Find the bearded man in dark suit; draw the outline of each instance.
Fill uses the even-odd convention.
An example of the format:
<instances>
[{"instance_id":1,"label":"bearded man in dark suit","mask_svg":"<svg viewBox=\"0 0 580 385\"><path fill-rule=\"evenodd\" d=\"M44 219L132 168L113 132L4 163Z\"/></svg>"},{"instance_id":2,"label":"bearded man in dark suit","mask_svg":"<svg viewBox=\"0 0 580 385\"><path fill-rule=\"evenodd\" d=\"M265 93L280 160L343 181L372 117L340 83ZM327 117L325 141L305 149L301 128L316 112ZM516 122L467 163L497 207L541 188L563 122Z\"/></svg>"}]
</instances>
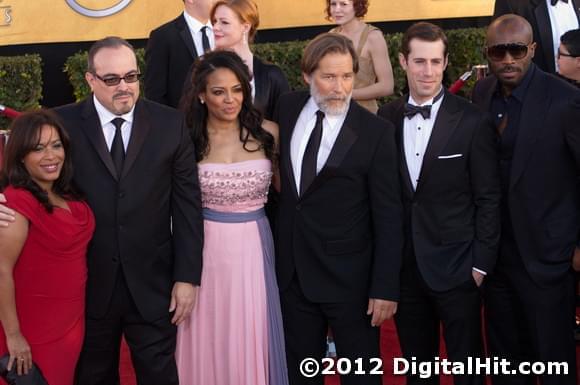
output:
<instances>
[{"instance_id":1,"label":"bearded man in dark suit","mask_svg":"<svg viewBox=\"0 0 580 385\"><path fill-rule=\"evenodd\" d=\"M538 68L532 61L536 47L531 26L523 17L511 14L496 18L488 28L486 39L486 54L492 75L478 82L473 90L473 102L489 112L496 125L500 140L500 170L502 190L502 231L499 256L495 272L488 281L486 291L486 307L489 354L510 360L513 365L521 361L564 362L568 364L568 375L545 375L541 377L541 384L571 385L576 383L576 369L574 331L574 275L571 267L574 256L580 257L580 193L578 179L580 172L580 94L576 88ZM498 376L493 379L494 384L535 384L535 376Z\"/></svg>"},{"instance_id":2,"label":"bearded man in dark suit","mask_svg":"<svg viewBox=\"0 0 580 385\"><path fill-rule=\"evenodd\" d=\"M339 356L351 359L362 358L365 370L370 372L371 357L379 357L379 325L395 313L399 294L399 277L402 237L402 216L393 125L368 112L351 99L355 73L358 67L356 53L349 39L337 34L323 34L311 41L304 51L302 69L304 79L311 91L291 93L282 96L277 120L280 125L281 156L280 165L281 190L277 231L277 273L281 297L290 381L292 385L323 384L323 375L307 378L300 374L299 363L307 357L324 358L328 326L332 330ZM342 384L381 384L381 377L376 375L356 375L352 373L342 379Z\"/></svg>"},{"instance_id":3,"label":"bearded man in dark suit","mask_svg":"<svg viewBox=\"0 0 580 385\"><path fill-rule=\"evenodd\" d=\"M176 342L176 326L188 316L195 302L196 286L200 284L202 239L203 233L200 195L193 146L181 113L173 109L139 98L139 71L133 48L124 40L113 36L96 42L89 51L86 79L93 93L83 101L56 109L71 138L72 157L75 170L74 181L84 193L96 219L96 229L87 254L88 276L86 302L86 334L78 365L76 382L80 385L107 385L119 383L119 352L122 335L130 347L138 385L178 385L174 354Z\"/></svg>"}]
</instances>

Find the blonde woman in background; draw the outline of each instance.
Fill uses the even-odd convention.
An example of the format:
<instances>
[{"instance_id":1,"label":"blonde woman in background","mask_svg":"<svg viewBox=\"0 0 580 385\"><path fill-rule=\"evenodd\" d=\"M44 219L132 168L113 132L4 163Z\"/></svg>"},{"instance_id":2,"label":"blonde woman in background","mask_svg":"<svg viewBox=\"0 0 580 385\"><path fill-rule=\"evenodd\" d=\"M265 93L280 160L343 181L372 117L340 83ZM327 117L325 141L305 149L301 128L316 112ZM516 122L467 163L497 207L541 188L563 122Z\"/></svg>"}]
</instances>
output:
<instances>
[{"instance_id":1,"label":"blonde woman in background","mask_svg":"<svg viewBox=\"0 0 580 385\"><path fill-rule=\"evenodd\" d=\"M381 31L377 28L362 21L368 9L369 0L326 0L326 19L336 22L337 26L329 32L339 33L349 38L354 44L359 60L359 70L356 75L352 98L371 112L376 113L378 109L377 98L393 94L394 86L393 74L388 52L387 44Z\"/></svg>"}]
</instances>

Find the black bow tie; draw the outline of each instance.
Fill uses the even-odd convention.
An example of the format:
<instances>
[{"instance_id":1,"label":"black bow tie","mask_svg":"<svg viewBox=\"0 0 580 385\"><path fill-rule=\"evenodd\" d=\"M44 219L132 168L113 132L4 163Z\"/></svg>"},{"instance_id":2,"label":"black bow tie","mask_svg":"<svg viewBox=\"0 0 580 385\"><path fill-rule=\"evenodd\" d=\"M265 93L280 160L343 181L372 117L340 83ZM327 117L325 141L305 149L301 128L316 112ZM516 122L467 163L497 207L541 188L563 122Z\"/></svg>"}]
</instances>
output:
<instances>
[{"instance_id":1,"label":"black bow tie","mask_svg":"<svg viewBox=\"0 0 580 385\"><path fill-rule=\"evenodd\" d=\"M551 0L551 5L554 6L559 2L557 1L561 1L565 3L568 3L568 0Z\"/></svg>"},{"instance_id":2,"label":"black bow tie","mask_svg":"<svg viewBox=\"0 0 580 385\"><path fill-rule=\"evenodd\" d=\"M424 119L430 119L432 106L434 104L442 98L444 94L444 90L445 89L441 88L440 92L434 97L432 103L428 105L419 106L408 103L405 104L404 109L403 115L409 119L413 118L417 113L421 114Z\"/></svg>"},{"instance_id":3,"label":"black bow tie","mask_svg":"<svg viewBox=\"0 0 580 385\"><path fill-rule=\"evenodd\" d=\"M410 119L414 117L415 115L419 113L425 119L430 119L432 105L417 106L409 103L405 103L403 115L408 118Z\"/></svg>"}]
</instances>

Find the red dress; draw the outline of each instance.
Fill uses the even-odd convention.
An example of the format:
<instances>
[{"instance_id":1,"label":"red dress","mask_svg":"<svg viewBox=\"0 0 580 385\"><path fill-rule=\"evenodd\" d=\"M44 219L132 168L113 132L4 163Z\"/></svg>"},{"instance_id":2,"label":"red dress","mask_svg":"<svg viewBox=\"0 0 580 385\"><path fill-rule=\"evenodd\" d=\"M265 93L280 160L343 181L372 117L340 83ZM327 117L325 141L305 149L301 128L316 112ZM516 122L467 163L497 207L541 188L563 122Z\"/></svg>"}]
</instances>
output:
<instances>
[{"instance_id":1,"label":"red dress","mask_svg":"<svg viewBox=\"0 0 580 385\"><path fill-rule=\"evenodd\" d=\"M28 236L13 271L17 312L21 331L31 347L32 359L39 367L50 385L72 385L75 367L81 349L84 333L85 288L87 275L86 258L86 249L94 231L95 221L91 210L85 202L67 201L70 211L55 207L52 213L48 213L32 194L25 190L8 187L4 192L9 206L29 220ZM0 324L0 356L7 353L5 335Z\"/></svg>"}]
</instances>

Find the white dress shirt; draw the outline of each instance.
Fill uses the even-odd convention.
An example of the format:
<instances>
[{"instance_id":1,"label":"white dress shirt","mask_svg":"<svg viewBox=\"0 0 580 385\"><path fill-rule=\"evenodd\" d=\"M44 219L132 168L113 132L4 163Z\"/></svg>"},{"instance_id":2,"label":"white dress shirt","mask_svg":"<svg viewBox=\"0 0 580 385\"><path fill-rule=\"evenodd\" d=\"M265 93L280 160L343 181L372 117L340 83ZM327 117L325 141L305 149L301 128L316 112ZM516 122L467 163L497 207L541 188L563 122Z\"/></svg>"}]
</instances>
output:
<instances>
[{"instance_id":1,"label":"white dress shirt","mask_svg":"<svg viewBox=\"0 0 580 385\"><path fill-rule=\"evenodd\" d=\"M558 1L553 7L550 0L546 0L551 26L553 41L553 47L556 73L558 70L558 65L557 54L560 43L560 37L569 30L577 29L579 26L578 20L572 0L570 0L566 3L562 1Z\"/></svg>"},{"instance_id":2,"label":"white dress shirt","mask_svg":"<svg viewBox=\"0 0 580 385\"><path fill-rule=\"evenodd\" d=\"M204 52L202 41L202 34L201 30L203 27L207 27L206 34L208 38L211 50L215 49L215 41L213 29L211 22L209 21L205 24L203 24L198 20L191 16L186 12L184 10L184 17L190 31L198 56L202 56Z\"/></svg>"},{"instance_id":3,"label":"white dress shirt","mask_svg":"<svg viewBox=\"0 0 580 385\"><path fill-rule=\"evenodd\" d=\"M443 95L439 100L432 105L430 118L426 119L420 114L416 114L410 119L406 117L404 119L403 132L404 130L404 144L405 156L409 173L414 190L416 190L423 161L424 156L442 100L445 96ZM410 95L407 103L420 106L432 104L433 98L422 104L417 104Z\"/></svg>"},{"instance_id":4,"label":"white dress shirt","mask_svg":"<svg viewBox=\"0 0 580 385\"><path fill-rule=\"evenodd\" d=\"M320 109L311 96L302 110L298 118L292 134L290 151L291 159L295 180L297 190L300 191L300 183L302 163L306 147L316 122L316 112ZM328 158L345 120L347 113L340 115L324 115L322 137L317 157L317 175L325 164Z\"/></svg>"},{"instance_id":5,"label":"white dress shirt","mask_svg":"<svg viewBox=\"0 0 580 385\"><path fill-rule=\"evenodd\" d=\"M94 104L99 118L105 140L109 151L111 150L116 128L112 122L113 119L118 118L125 119L121 127L121 134L125 151L126 152L131 134L133 119L134 121L134 106L128 113L119 116L114 114L108 110L99 102L97 98L93 95Z\"/></svg>"}]
</instances>

